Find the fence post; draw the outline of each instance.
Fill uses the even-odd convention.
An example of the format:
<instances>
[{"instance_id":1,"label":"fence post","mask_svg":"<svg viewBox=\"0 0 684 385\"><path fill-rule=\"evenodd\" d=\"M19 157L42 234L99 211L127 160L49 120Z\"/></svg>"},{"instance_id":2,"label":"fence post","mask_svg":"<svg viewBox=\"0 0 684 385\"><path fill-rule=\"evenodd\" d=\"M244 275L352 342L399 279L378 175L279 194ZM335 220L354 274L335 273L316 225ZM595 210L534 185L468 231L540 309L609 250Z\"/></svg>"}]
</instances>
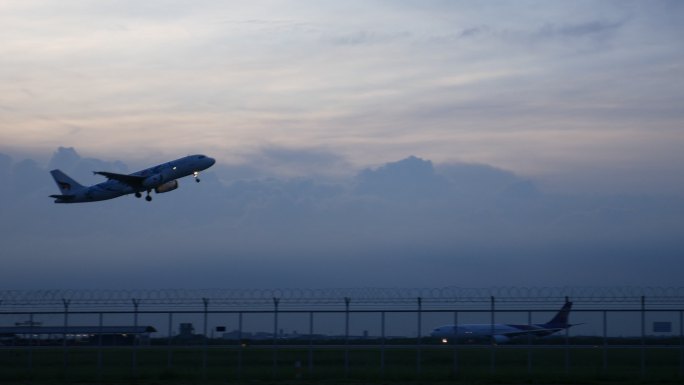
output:
<instances>
[{"instance_id":1,"label":"fence post","mask_svg":"<svg viewBox=\"0 0 684 385\"><path fill-rule=\"evenodd\" d=\"M349 314L351 297L344 297L345 305L345 335L344 366L344 372L345 378L348 378L349 372L349 350L348 346L349 338Z\"/></svg>"},{"instance_id":2,"label":"fence post","mask_svg":"<svg viewBox=\"0 0 684 385\"><path fill-rule=\"evenodd\" d=\"M603 309L603 368L604 374L606 374L608 366L607 347L608 347L607 340L607 311Z\"/></svg>"},{"instance_id":3,"label":"fence post","mask_svg":"<svg viewBox=\"0 0 684 385\"><path fill-rule=\"evenodd\" d=\"M454 311L454 333L453 344L454 348L453 355L453 370L454 378L457 378L459 373L458 356L458 311Z\"/></svg>"},{"instance_id":4,"label":"fence post","mask_svg":"<svg viewBox=\"0 0 684 385\"><path fill-rule=\"evenodd\" d=\"M490 300L490 320L491 326L490 331L491 335L490 356L490 373L493 374L495 373L496 363L495 349L496 345L496 341L494 337L495 329L495 297L491 295Z\"/></svg>"},{"instance_id":5,"label":"fence post","mask_svg":"<svg viewBox=\"0 0 684 385\"><path fill-rule=\"evenodd\" d=\"M202 372L203 378L206 382L207 376L207 355L209 334L208 331L208 312L209 298L202 298L203 304L204 306L203 325L204 340L203 353Z\"/></svg>"},{"instance_id":6,"label":"fence post","mask_svg":"<svg viewBox=\"0 0 684 385\"><path fill-rule=\"evenodd\" d=\"M532 374L532 335L528 333L526 337L527 339L527 370L528 376ZM529 309L527 313L528 317L528 325L531 330L532 320L532 311L530 310Z\"/></svg>"},{"instance_id":7,"label":"fence post","mask_svg":"<svg viewBox=\"0 0 684 385\"><path fill-rule=\"evenodd\" d=\"M570 356L569 339L570 327L569 327L565 329L565 373L567 377L570 373ZM566 303L570 302L569 296L565 296L565 303Z\"/></svg>"},{"instance_id":8,"label":"fence post","mask_svg":"<svg viewBox=\"0 0 684 385\"><path fill-rule=\"evenodd\" d=\"M29 375L32 371L33 367L33 338L34 314L30 312L29 319L29 333L30 331L29 340L28 362L28 367Z\"/></svg>"},{"instance_id":9,"label":"fence post","mask_svg":"<svg viewBox=\"0 0 684 385\"><path fill-rule=\"evenodd\" d=\"M308 373L310 378L314 377L313 376L313 343L314 335L313 337L314 329L314 312L310 310L309 315L309 341L308 364Z\"/></svg>"},{"instance_id":10,"label":"fence post","mask_svg":"<svg viewBox=\"0 0 684 385\"><path fill-rule=\"evenodd\" d=\"M640 365L641 365L640 371L642 379L645 375L645 329L646 331L645 322L645 296L642 295L641 298L641 358L640 356L641 361Z\"/></svg>"},{"instance_id":11,"label":"fence post","mask_svg":"<svg viewBox=\"0 0 684 385\"><path fill-rule=\"evenodd\" d=\"M239 381L242 377L243 357L244 344L243 343L243 313L241 310L238 314L238 341L239 345L238 356L238 360L237 377Z\"/></svg>"},{"instance_id":12,"label":"fence post","mask_svg":"<svg viewBox=\"0 0 684 385\"><path fill-rule=\"evenodd\" d=\"M102 352L103 347L102 343L103 325L103 313L101 312L99 313L98 330L98 341L97 364L97 372L98 382L102 382L103 357L103 350Z\"/></svg>"},{"instance_id":13,"label":"fence post","mask_svg":"<svg viewBox=\"0 0 684 385\"><path fill-rule=\"evenodd\" d=\"M422 359L421 358L422 349L422 298L417 296L417 304L418 308L417 315L417 330L416 353L416 374L419 379L421 375L421 363Z\"/></svg>"},{"instance_id":14,"label":"fence post","mask_svg":"<svg viewBox=\"0 0 684 385\"><path fill-rule=\"evenodd\" d=\"M167 352L167 368L170 369L173 367L172 360L173 351L172 350L173 334L172 325L173 313L169 311L168 316L168 329Z\"/></svg>"},{"instance_id":15,"label":"fence post","mask_svg":"<svg viewBox=\"0 0 684 385\"><path fill-rule=\"evenodd\" d=\"M140 299L133 298L132 300L134 308L134 324L135 332L133 335L133 339L132 362L132 376L135 378L137 375L137 352L138 348L139 336L137 333L138 321L138 308L140 303Z\"/></svg>"},{"instance_id":16,"label":"fence post","mask_svg":"<svg viewBox=\"0 0 684 385\"><path fill-rule=\"evenodd\" d=\"M680 377L684 377L684 310L680 310L679 313L679 324L680 344Z\"/></svg>"},{"instance_id":17,"label":"fence post","mask_svg":"<svg viewBox=\"0 0 684 385\"><path fill-rule=\"evenodd\" d=\"M279 316L278 312L280 298L273 297L274 309L274 319L273 340L273 344L272 348L273 352L273 361L272 376L274 380L276 378L278 362L278 352L277 348L278 330L278 316Z\"/></svg>"},{"instance_id":18,"label":"fence post","mask_svg":"<svg viewBox=\"0 0 684 385\"><path fill-rule=\"evenodd\" d=\"M68 319L68 315L70 300L62 298L64 309L64 315L63 346L63 367L65 374L66 379L66 373L68 365L68 348L67 339Z\"/></svg>"},{"instance_id":19,"label":"fence post","mask_svg":"<svg viewBox=\"0 0 684 385\"><path fill-rule=\"evenodd\" d=\"M380 363L381 369L381 378L383 378L384 380L385 374L385 348L386 340L385 322L386 312L382 310L381 315L381 352Z\"/></svg>"}]
</instances>

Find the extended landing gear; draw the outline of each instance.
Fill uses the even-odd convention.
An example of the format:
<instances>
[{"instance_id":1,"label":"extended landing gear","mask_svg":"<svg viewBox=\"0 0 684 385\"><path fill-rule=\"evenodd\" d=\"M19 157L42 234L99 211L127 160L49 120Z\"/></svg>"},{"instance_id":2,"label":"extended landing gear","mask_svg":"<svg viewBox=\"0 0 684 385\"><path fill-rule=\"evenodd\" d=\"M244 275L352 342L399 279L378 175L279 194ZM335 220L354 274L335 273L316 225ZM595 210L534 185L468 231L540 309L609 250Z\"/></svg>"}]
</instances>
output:
<instances>
[{"instance_id":1,"label":"extended landing gear","mask_svg":"<svg viewBox=\"0 0 684 385\"><path fill-rule=\"evenodd\" d=\"M145 200L149 202L152 201L152 198L150 194L151 192L151 190L147 190L147 194L145 198ZM136 198L141 198L142 196L141 192L135 192L135 194L134 194Z\"/></svg>"},{"instance_id":2,"label":"extended landing gear","mask_svg":"<svg viewBox=\"0 0 684 385\"><path fill-rule=\"evenodd\" d=\"M199 176L199 172L195 171L194 170L193 174L192 174L195 179L195 180L198 184L200 181Z\"/></svg>"}]
</instances>

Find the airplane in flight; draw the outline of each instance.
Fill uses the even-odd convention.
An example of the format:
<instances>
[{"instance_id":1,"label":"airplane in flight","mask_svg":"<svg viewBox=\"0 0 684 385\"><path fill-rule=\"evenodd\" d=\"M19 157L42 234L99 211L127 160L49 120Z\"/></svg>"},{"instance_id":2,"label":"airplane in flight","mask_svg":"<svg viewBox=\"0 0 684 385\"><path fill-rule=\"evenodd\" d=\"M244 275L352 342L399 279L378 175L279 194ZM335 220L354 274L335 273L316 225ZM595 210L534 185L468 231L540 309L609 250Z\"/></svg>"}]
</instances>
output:
<instances>
[{"instance_id":1,"label":"airplane in flight","mask_svg":"<svg viewBox=\"0 0 684 385\"><path fill-rule=\"evenodd\" d=\"M547 336L580 324L568 324L568 317L573 303L568 301L549 322L541 324L470 324L448 325L442 326L435 329L431 332L431 336L442 338L442 342L446 343L448 338L456 338L460 337L471 338L476 338L491 337L494 343L504 343L515 337L529 335L540 337Z\"/></svg>"},{"instance_id":2,"label":"airplane in flight","mask_svg":"<svg viewBox=\"0 0 684 385\"><path fill-rule=\"evenodd\" d=\"M179 188L178 179L192 174L196 182L200 182L198 176L200 172L210 167L215 163L215 159L199 154L184 157L130 174L120 174L102 171L94 171L94 174L106 177L108 181L91 186L83 186L58 169L51 171L52 176L60 190L61 194L49 196L55 199L55 203L72 203L102 201L133 193L140 199L142 191L147 193L145 198L148 202L152 200L150 194L153 189L157 194L171 191Z\"/></svg>"}]
</instances>

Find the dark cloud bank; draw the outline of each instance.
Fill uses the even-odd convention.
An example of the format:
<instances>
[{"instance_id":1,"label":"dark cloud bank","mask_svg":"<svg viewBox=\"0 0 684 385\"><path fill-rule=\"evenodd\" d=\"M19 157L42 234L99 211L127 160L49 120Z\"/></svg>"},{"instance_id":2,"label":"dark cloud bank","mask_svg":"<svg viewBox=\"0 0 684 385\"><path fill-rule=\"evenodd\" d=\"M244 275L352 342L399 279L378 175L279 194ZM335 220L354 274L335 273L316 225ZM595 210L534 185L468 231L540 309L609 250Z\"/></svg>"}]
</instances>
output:
<instances>
[{"instance_id":1,"label":"dark cloud bank","mask_svg":"<svg viewBox=\"0 0 684 385\"><path fill-rule=\"evenodd\" d=\"M2 265L0 280L4 289L57 288L362 287L380 287L626 285L680 286L684 245L684 209L681 198L664 196L547 194L539 190L534 181L491 166L472 164L437 164L412 156L332 182L321 177L301 178L264 177L255 167L218 165L204 173L200 185L188 178L181 180L180 190L156 196L152 204L129 196L99 203L56 205L48 196L57 190L47 170L59 167L84 184L100 183L91 170L136 171L124 163L82 158L72 149L60 147L46 167L31 160L17 160L0 153L0 237Z\"/></svg>"}]
</instances>

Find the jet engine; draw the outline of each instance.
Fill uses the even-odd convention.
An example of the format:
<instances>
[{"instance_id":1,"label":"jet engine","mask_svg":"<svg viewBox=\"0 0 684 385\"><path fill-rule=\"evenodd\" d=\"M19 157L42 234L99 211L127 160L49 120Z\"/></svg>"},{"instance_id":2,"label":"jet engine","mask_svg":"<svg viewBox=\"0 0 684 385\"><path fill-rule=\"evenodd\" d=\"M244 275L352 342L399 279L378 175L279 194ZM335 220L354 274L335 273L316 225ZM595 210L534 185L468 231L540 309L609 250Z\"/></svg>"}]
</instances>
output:
<instances>
[{"instance_id":1,"label":"jet engine","mask_svg":"<svg viewBox=\"0 0 684 385\"><path fill-rule=\"evenodd\" d=\"M502 335L496 335L492 336L494 343L498 344L505 343L511 340L510 339L510 338L506 336Z\"/></svg>"},{"instance_id":2,"label":"jet engine","mask_svg":"<svg viewBox=\"0 0 684 385\"><path fill-rule=\"evenodd\" d=\"M164 177L160 174L153 174L143 180L142 185L144 187L148 189L154 188L158 188L162 182Z\"/></svg>"},{"instance_id":3,"label":"jet engine","mask_svg":"<svg viewBox=\"0 0 684 385\"><path fill-rule=\"evenodd\" d=\"M179 185L177 180L172 180L163 184L162 184L155 188L155 192L158 193L163 193L171 191L177 189Z\"/></svg>"}]
</instances>

